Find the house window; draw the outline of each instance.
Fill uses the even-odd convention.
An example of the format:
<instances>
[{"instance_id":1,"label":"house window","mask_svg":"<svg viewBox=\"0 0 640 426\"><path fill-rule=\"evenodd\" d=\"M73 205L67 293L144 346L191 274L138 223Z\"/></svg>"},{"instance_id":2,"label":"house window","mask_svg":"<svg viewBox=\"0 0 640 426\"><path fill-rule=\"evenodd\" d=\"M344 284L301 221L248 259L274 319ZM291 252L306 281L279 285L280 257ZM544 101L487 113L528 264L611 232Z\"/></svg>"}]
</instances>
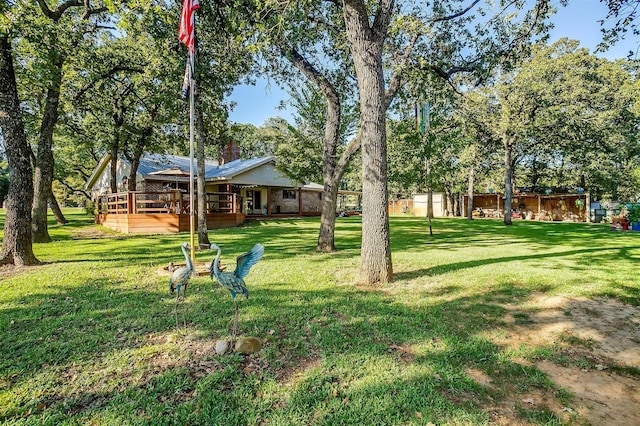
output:
<instances>
[{"instance_id":1,"label":"house window","mask_svg":"<svg viewBox=\"0 0 640 426\"><path fill-rule=\"evenodd\" d=\"M322 193L320 192L319 191L318 196L319 200L322 200Z\"/></svg>"},{"instance_id":2,"label":"house window","mask_svg":"<svg viewBox=\"0 0 640 426\"><path fill-rule=\"evenodd\" d=\"M296 199L296 191L294 190L283 190L283 199Z\"/></svg>"}]
</instances>

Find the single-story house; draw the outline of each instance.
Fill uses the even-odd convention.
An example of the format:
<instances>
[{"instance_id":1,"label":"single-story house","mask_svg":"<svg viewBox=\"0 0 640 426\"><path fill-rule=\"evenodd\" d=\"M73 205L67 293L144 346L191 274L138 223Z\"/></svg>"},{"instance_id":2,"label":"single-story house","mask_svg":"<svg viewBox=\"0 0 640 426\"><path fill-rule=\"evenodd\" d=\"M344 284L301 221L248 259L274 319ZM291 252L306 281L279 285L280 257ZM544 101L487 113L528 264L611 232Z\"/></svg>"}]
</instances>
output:
<instances>
[{"instance_id":1,"label":"single-story house","mask_svg":"<svg viewBox=\"0 0 640 426\"><path fill-rule=\"evenodd\" d=\"M171 233L189 230L189 177L190 159L186 157L158 154L146 154L141 158L136 177L136 191L127 191L127 179L130 173L130 166L126 160L117 159L116 193L111 193L110 155L106 155L99 163L88 180L85 187L97 204L96 222L121 232ZM262 157L245 160L238 159L221 164L206 160L204 169L206 185L207 225L210 229L239 225L248 217L299 216L320 215L324 187L320 184L295 182L276 169L274 157ZM197 166L194 173L198 173Z\"/></svg>"}]
</instances>

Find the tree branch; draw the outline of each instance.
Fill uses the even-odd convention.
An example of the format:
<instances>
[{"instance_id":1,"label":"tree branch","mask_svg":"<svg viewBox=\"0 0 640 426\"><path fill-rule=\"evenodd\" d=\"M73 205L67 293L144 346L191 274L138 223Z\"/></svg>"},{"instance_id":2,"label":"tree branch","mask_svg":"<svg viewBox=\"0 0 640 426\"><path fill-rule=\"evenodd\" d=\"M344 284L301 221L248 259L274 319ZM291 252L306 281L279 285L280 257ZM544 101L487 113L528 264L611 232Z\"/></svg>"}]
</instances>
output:
<instances>
[{"instance_id":1,"label":"tree branch","mask_svg":"<svg viewBox=\"0 0 640 426\"><path fill-rule=\"evenodd\" d=\"M88 198L91 199L91 195L85 191L84 190L75 188L71 186L67 183L63 181L59 180L57 181L63 186L70 190L71 192L76 193L80 193L84 195Z\"/></svg>"},{"instance_id":2,"label":"tree branch","mask_svg":"<svg viewBox=\"0 0 640 426\"><path fill-rule=\"evenodd\" d=\"M84 6L85 10L84 14L82 16L82 20L87 20L91 15L101 13L107 11L108 7L100 7L92 10L89 0L68 0L60 4L53 10L50 9L46 1L47 0L37 0L40 8L44 15L55 22L59 21L63 14L71 7L79 7Z\"/></svg>"},{"instance_id":3,"label":"tree branch","mask_svg":"<svg viewBox=\"0 0 640 426\"><path fill-rule=\"evenodd\" d=\"M436 17L429 21L433 23L445 21L452 20L459 17L464 15L467 13L481 1L479 0L474 0L468 7L458 12L451 15Z\"/></svg>"},{"instance_id":4,"label":"tree branch","mask_svg":"<svg viewBox=\"0 0 640 426\"><path fill-rule=\"evenodd\" d=\"M423 34L419 32L413 35L413 37L409 44L407 45L399 59L399 65L396 70L390 81L389 86L385 94L385 107L387 110L401 86L402 80L402 73L404 70L417 41Z\"/></svg>"},{"instance_id":5,"label":"tree branch","mask_svg":"<svg viewBox=\"0 0 640 426\"><path fill-rule=\"evenodd\" d=\"M276 45L282 54L284 56L301 72L321 90L329 102L339 102L339 96L333 85L327 80L325 76L321 73L294 48L279 41Z\"/></svg>"},{"instance_id":6,"label":"tree branch","mask_svg":"<svg viewBox=\"0 0 640 426\"><path fill-rule=\"evenodd\" d=\"M131 72L144 73L144 69L124 66L116 66L101 74L95 79L84 86L80 90L73 98L74 102L79 100L82 96L96 84L100 81L107 78L112 76L116 73L120 71L127 71Z\"/></svg>"},{"instance_id":7,"label":"tree branch","mask_svg":"<svg viewBox=\"0 0 640 426\"><path fill-rule=\"evenodd\" d=\"M62 3L57 7L53 10L50 9L45 0L38 0L38 3L44 15L52 20L57 22L65 12L68 9L72 7L78 7L84 4L82 0L68 0Z\"/></svg>"},{"instance_id":8,"label":"tree branch","mask_svg":"<svg viewBox=\"0 0 640 426\"><path fill-rule=\"evenodd\" d=\"M82 17L82 20L88 20L91 15L97 14L108 11L108 7L102 7L94 9L91 9L87 7L85 10L85 12ZM87 4L88 6L88 1Z\"/></svg>"},{"instance_id":9,"label":"tree branch","mask_svg":"<svg viewBox=\"0 0 640 426\"><path fill-rule=\"evenodd\" d=\"M477 58L463 65L453 66L446 70L440 66L436 65L429 64L422 68L423 70L427 70L432 72L447 81L450 81L451 77L459 73L476 71L480 69L479 63L481 62L480 58Z\"/></svg>"},{"instance_id":10,"label":"tree branch","mask_svg":"<svg viewBox=\"0 0 640 426\"><path fill-rule=\"evenodd\" d=\"M336 166L336 171L339 175L338 177L338 181L341 179L344 172L353 155L360 149L361 145L361 139L360 134L357 134L355 138L348 144L345 150L342 154Z\"/></svg>"},{"instance_id":11,"label":"tree branch","mask_svg":"<svg viewBox=\"0 0 640 426\"><path fill-rule=\"evenodd\" d=\"M381 0L379 8L371 28L376 42L383 42L387 35L388 27L391 21L392 13L394 5L394 0ZM365 9L364 19L367 17L366 10L366 6Z\"/></svg>"},{"instance_id":12,"label":"tree branch","mask_svg":"<svg viewBox=\"0 0 640 426\"><path fill-rule=\"evenodd\" d=\"M74 167L71 169L79 174L86 180L90 177L90 173L88 173L83 169L80 167Z\"/></svg>"}]
</instances>

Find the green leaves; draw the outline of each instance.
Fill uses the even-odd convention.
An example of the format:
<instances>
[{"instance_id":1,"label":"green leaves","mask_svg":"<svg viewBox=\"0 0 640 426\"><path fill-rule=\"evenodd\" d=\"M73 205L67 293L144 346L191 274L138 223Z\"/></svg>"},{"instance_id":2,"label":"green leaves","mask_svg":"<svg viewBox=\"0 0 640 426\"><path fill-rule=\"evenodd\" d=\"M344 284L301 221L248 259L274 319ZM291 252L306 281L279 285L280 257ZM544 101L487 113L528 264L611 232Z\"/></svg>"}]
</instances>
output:
<instances>
[{"instance_id":1,"label":"green leaves","mask_svg":"<svg viewBox=\"0 0 640 426\"><path fill-rule=\"evenodd\" d=\"M634 194L626 189L630 177L631 164L637 164L637 139L630 129L637 128L638 116L634 111L640 95L632 64L624 60L613 62L592 55L575 40L563 39L549 46L540 43L532 47L531 57L521 62L515 70L503 73L497 84L476 90L474 94L467 96L471 109L480 112L474 116L484 133L496 140L505 134L514 135L514 163L517 167L516 180L519 186L545 186L584 187L597 199L602 192L625 192L627 198Z\"/></svg>"}]
</instances>

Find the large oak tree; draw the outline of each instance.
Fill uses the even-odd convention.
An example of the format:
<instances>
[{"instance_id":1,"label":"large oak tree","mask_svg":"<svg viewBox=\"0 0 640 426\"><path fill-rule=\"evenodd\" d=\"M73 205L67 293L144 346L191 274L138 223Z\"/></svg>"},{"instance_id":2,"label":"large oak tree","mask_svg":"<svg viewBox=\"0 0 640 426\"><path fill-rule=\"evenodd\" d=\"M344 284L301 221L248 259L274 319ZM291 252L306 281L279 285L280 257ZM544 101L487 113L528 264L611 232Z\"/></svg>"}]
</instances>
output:
<instances>
[{"instance_id":1,"label":"large oak tree","mask_svg":"<svg viewBox=\"0 0 640 426\"><path fill-rule=\"evenodd\" d=\"M47 242L51 240L48 233L47 220L48 203L53 202L52 186L54 167L53 145L54 133L60 117L60 101L63 88L66 67L71 57L94 41L93 35L100 30L95 17L104 15L108 9L100 2L69 0L50 2L42 0L37 2L16 2L11 9L13 17L12 23L15 27L15 40L20 67L17 71L21 100L26 106L23 111L28 131L28 138L36 147L34 155L34 192L32 229L34 242Z\"/></svg>"},{"instance_id":2,"label":"large oak tree","mask_svg":"<svg viewBox=\"0 0 640 426\"><path fill-rule=\"evenodd\" d=\"M360 273L360 280L371 285L392 280L387 203L387 179L385 114L402 80L403 65L402 56L411 55L415 66L447 79L459 72L473 72L482 77L497 62L507 63L520 55L534 33L544 29L541 23L550 11L548 1L537 1L532 11L523 14L522 21L503 14L510 7L523 8L524 2L513 1L502 4L499 10L492 9L489 3L481 5L479 0L468 3L451 1L435 2L431 8L421 2L410 5L396 5L393 0L384 0L372 4L359 0L345 1L344 16L349 45L354 61L359 89L361 117L359 130L362 143L363 173L363 228Z\"/></svg>"},{"instance_id":3,"label":"large oak tree","mask_svg":"<svg viewBox=\"0 0 640 426\"><path fill-rule=\"evenodd\" d=\"M0 264L30 265L39 263L32 251L31 231L31 207L33 199L32 169L30 162L30 153L25 134L25 130L19 103L16 81L13 65L12 49L9 35L6 29L2 27L0 34L0 126L4 148L9 163L9 189L7 199L3 241L0 256Z\"/></svg>"}]
</instances>

